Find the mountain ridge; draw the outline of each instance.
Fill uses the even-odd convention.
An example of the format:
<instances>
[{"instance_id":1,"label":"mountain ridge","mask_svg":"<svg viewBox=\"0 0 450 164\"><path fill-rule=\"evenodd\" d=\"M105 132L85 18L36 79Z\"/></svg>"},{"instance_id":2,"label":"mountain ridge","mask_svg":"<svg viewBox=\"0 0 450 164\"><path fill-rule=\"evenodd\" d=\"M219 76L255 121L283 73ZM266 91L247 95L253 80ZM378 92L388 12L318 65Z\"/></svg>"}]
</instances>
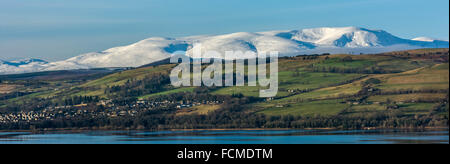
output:
<instances>
[{"instance_id":1,"label":"mountain ridge","mask_svg":"<svg viewBox=\"0 0 450 164\"><path fill-rule=\"evenodd\" d=\"M186 55L191 56L193 53L194 43L202 43L202 53L211 50L217 51L223 54L226 51L251 51L256 52L267 51L278 51L281 56L288 56L304 54L323 53L372 53L423 48L448 48L448 41L434 40L420 38L410 39L404 39L393 35L383 30L374 30L358 27L321 27L287 31L247 32L241 32L219 35L206 35L182 37L178 38L156 37L151 37L126 46L115 47L99 52L94 52L82 54L62 61L52 62L41 62L37 61L15 65L10 62L0 62L0 74L12 74L43 71L81 69L112 67L136 67L160 61L169 58L171 54L177 51L186 51Z\"/></svg>"}]
</instances>

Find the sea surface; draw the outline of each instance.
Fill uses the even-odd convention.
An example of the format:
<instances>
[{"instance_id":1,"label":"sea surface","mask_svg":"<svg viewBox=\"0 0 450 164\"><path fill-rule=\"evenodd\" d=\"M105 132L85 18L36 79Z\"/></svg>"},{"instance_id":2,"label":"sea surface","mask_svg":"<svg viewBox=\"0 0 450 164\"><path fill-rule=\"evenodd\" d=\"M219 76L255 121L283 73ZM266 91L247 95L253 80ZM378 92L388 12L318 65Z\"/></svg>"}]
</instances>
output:
<instances>
[{"instance_id":1,"label":"sea surface","mask_svg":"<svg viewBox=\"0 0 450 164\"><path fill-rule=\"evenodd\" d=\"M397 130L389 129L387 130L200 130L178 131L81 131L62 131L40 132L12 132L4 131L0 132L0 144L449 144L449 136L448 129L428 130Z\"/></svg>"}]
</instances>

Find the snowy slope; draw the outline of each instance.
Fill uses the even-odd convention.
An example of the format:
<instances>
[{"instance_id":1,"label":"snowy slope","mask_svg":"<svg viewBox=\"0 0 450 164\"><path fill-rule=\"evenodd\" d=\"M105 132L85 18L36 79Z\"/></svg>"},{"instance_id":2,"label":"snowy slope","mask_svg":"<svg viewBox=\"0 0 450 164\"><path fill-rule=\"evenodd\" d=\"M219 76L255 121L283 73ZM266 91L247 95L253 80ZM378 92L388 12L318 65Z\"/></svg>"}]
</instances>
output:
<instances>
[{"instance_id":1,"label":"snowy slope","mask_svg":"<svg viewBox=\"0 0 450 164\"><path fill-rule=\"evenodd\" d=\"M186 39L190 43L201 43L201 50L202 54L208 51L216 51L224 55L226 51L240 51L244 52L249 51L256 52L254 53L265 51L267 52L272 51L277 51L281 54L286 55L293 55L308 49L308 47L295 41L282 38L275 36L256 33L241 32L237 33L215 36L211 36L193 39L187 38ZM187 50L187 55L192 57L193 51L193 44L192 48ZM215 56L206 56L209 57L217 57Z\"/></svg>"},{"instance_id":2,"label":"snowy slope","mask_svg":"<svg viewBox=\"0 0 450 164\"><path fill-rule=\"evenodd\" d=\"M427 37L416 37L418 38L414 38L410 40L421 41L428 42L432 42L436 40L438 40L433 38Z\"/></svg>"},{"instance_id":3,"label":"snowy slope","mask_svg":"<svg viewBox=\"0 0 450 164\"><path fill-rule=\"evenodd\" d=\"M30 58L29 59L25 59L16 61L6 61L0 60L0 74L16 74L29 72L33 72L42 71L42 70L45 66L44 65L48 64L48 62L40 59L36 59Z\"/></svg>"},{"instance_id":4,"label":"snowy slope","mask_svg":"<svg viewBox=\"0 0 450 164\"><path fill-rule=\"evenodd\" d=\"M420 40L413 40L403 39L395 36L385 31L381 30L371 30L363 28L355 27L340 27L336 28L326 27L321 28L317 28L298 30L290 31L286 32L272 33L274 35L288 39L312 43L319 47L342 47L351 48L374 47L383 47L397 45L402 44L414 46L429 46L427 42L424 43Z\"/></svg>"},{"instance_id":5,"label":"snowy slope","mask_svg":"<svg viewBox=\"0 0 450 164\"><path fill-rule=\"evenodd\" d=\"M222 35L209 35L174 38L152 37L130 45L112 48L101 52L95 52L84 54L62 61L48 63L37 59L11 62L0 61L0 74L11 74L29 72L56 70L81 69L97 68L102 67L135 67L166 59L173 53L177 51L186 51L187 55L192 56L194 43L201 43L202 47L202 53L211 50L219 52L223 54L227 51L251 51L255 52L270 51L278 51L281 56L317 53L372 53L420 48L432 48L443 47L448 48L449 42L422 37L413 39L402 39L382 30L372 30L356 27L323 27L317 28L286 31L273 31L252 33L246 32L241 32Z\"/></svg>"}]
</instances>

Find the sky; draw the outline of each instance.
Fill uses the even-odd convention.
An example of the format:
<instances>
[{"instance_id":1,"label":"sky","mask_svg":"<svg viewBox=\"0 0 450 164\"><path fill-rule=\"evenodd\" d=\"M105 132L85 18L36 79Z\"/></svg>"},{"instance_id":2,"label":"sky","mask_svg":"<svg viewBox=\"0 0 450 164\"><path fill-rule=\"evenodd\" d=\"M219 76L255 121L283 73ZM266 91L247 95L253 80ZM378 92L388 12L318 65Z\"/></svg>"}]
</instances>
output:
<instances>
[{"instance_id":1,"label":"sky","mask_svg":"<svg viewBox=\"0 0 450 164\"><path fill-rule=\"evenodd\" d=\"M235 32L253 32L277 30L290 30L319 27L333 27L354 26L372 29L381 29L400 37L409 39L421 36L449 40L449 0L349 0L344 1L330 0L125 0L0 0L0 60L12 60L24 58L38 58L50 61L63 60L84 53L101 51L113 47L131 44L143 39L156 36L167 37L174 37L209 34L223 34Z\"/></svg>"}]
</instances>

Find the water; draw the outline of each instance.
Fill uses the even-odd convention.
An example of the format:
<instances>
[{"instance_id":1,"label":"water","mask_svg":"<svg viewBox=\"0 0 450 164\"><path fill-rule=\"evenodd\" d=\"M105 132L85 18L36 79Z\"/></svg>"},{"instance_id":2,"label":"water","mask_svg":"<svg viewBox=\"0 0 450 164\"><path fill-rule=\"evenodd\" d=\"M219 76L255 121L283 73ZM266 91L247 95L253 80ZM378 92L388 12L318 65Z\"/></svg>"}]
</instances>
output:
<instances>
[{"instance_id":1,"label":"water","mask_svg":"<svg viewBox=\"0 0 450 164\"><path fill-rule=\"evenodd\" d=\"M156 132L142 131L58 131L41 133L23 132L0 132L0 144L399 144L419 144L423 143L444 144L449 144L449 136L448 129L441 129L439 130L348 130L206 130L184 131L162 131Z\"/></svg>"}]
</instances>

